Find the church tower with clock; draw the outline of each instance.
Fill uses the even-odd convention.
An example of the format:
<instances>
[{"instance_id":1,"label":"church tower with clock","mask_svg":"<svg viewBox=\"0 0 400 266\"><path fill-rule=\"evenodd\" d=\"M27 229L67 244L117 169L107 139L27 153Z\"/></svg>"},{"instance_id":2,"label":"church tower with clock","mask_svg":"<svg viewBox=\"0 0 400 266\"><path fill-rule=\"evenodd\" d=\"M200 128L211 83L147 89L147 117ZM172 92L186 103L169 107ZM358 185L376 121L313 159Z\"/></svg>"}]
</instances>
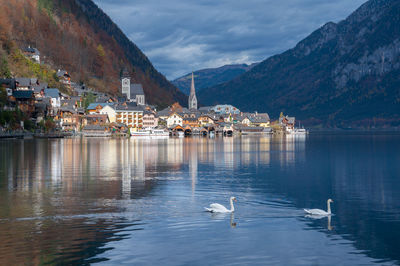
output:
<instances>
[{"instance_id":1,"label":"church tower with clock","mask_svg":"<svg viewBox=\"0 0 400 266\"><path fill-rule=\"evenodd\" d=\"M122 94L126 95L129 100L130 98L130 86L131 88L130 76L126 68L123 71L121 79L122 87Z\"/></svg>"}]
</instances>

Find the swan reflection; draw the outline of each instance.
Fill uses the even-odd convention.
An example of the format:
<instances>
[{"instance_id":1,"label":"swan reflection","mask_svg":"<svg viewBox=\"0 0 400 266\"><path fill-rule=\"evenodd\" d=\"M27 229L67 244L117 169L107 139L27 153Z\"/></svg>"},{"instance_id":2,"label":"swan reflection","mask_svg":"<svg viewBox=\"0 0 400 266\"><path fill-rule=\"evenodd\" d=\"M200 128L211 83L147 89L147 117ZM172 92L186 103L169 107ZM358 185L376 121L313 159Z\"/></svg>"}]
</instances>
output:
<instances>
[{"instance_id":1,"label":"swan reflection","mask_svg":"<svg viewBox=\"0 0 400 266\"><path fill-rule=\"evenodd\" d=\"M228 215L228 213L211 213L211 218L215 220L225 220ZM234 219L234 213L232 212L233 213L229 213L230 217L230 219L229 223L231 228L236 228L237 224Z\"/></svg>"},{"instance_id":2,"label":"swan reflection","mask_svg":"<svg viewBox=\"0 0 400 266\"><path fill-rule=\"evenodd\" d=\"M307 218L310 218L315 220L319 220L325 218L327 218L327 228L330 232L333 228L331 225L331 223L332 215L315 215L309 214L304 216Z\"/></svg>"}]
</instances>

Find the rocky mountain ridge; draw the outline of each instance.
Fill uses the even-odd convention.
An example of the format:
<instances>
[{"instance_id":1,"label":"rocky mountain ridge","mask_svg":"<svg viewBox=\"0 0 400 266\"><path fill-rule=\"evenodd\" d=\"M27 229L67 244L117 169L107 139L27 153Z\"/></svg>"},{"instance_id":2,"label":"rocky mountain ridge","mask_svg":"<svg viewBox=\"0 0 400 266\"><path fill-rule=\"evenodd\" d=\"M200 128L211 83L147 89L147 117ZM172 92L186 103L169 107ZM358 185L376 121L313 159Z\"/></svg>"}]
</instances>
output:
<instances>
[{"instance_id":1,"label":"rocky mountain ridge","mask_svg":"<svg viewBox=\"0 0 400 266\"><path fill-rule=\"evenodd\" d=\"M205 88L211 87L231 80L237 77L253 68L257 63L249 64L239 64L225 65L221 67L215 68L211 68L194 71L194 74L196 86L196 90L200 91ZM173 84L178 87L181 91L187 95L190 95L191 75L193 73L189 73L172 81Z\"/></svg>"},{"instance_id":2,"label":"rocky mountain ridge","mask_svg":"<svg viewBox=\"0 0 400 266\"><path fill-rule=\"evenodd\" d=\"M396 126L400 125L400 82L399 78L400 70L400 26L400 2L393 0L369 0L346 19L338 23L327 23L300 42L293 48L279 55L273 56L265 60L248 72L231 81L200 92L199 99L205 105L217 103L231 103L244 110L256 110L271 113L275 116L282 111L293 115L310 124L332 127L341 127L356 126L367 127Z\"/></svg>"}]
</instances>

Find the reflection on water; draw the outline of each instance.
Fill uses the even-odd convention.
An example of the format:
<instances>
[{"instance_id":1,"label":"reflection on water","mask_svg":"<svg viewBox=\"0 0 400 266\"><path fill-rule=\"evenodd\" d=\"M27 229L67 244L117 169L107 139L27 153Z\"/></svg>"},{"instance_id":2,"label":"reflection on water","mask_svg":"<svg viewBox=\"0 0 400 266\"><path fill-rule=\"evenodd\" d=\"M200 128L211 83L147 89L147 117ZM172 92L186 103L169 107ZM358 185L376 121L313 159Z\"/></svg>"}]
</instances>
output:
<instances>
[{"instance_id":1,"label":"reflection on water","mask_svg":"<svg viewBox=\"0 0 400 266\"><path fill-rule=\"evenodd\" d=\"M105 139L18 140L0 142L0 265L32 263L73 263L84 264L98 262L112 263L153 264L165 263L166 258L173 258L169 264L313 264L324 263L328 257L333 264L350 265L372 263L388 264L400 262L400 255L397 248L400 237L400 205L399 160L400 136L311 135L309 136L239 137L235 138ZM239 199L235 214L218 215L203 213L202 208L210 203L227 200L234 195ZM323 203L329 197L334 198L333 217L305 217L302 208L309 206L324 207Z\"/></svg>"},{"instance_id":2,"label":"reflection on water","mask_svg":"<svg viewBox=\"0 0 400 266\"><path fill-rule=\"evenodd\" d=\"M331 231L334 228L331 225L332 215L326 215L328 216L320 215L313 215L307 214L309 215L305 215L306 218L318 220L322 219L326 219L327 221L327 227L326 225L327 230Z\"/></svg>"}]
</instances>

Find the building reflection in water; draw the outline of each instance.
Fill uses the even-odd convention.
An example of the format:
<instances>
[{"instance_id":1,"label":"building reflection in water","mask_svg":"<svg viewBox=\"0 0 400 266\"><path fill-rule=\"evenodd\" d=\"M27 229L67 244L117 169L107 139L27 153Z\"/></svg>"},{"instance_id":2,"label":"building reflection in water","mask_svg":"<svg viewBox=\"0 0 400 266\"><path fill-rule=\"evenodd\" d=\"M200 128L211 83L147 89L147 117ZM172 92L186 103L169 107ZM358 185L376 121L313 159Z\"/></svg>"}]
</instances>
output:
<instances>
[{"instance_id":1,"label":"building reflection in water","mask_svg":"<svg viewBox=\"0 0 400 266\"><path fill-rule=\"evenodd\" d=\"M129 199L132 181L143 181L150 179L159 174L157 167L164 166L166 171L178 170L188 165L191 180L194 188L196 183L199 164L210 165L216 168L220 167L228 170L253 164L270 165L271 156L279 156L279 161L282 165L295 163L296 156L305 152L305 138L291 137L267 137L218 138L214 139L198 138L178 139L178 138L154 140L146 139L70 139L46 141L42 140L34 141L19 141L16 149L10 149L10 154L6 166L8 190L27 191L40 191L50 185L53 188L59 188L68 193L87 182L120 182L121 186L119 190Z\"/></svg>"},{"instance_id":2,"label":"building reflection in water","mask_svg":"<svg viewBox=\"0 0 400 266\"><path fill-rule=\"evenodd\" d=\"M159 178L175 176L175 173L188 171L188 179L191 185L191 192L194 197L200 169L205 166L223 169L233 174L236 169L253 164L269 165L273 155L279 153L281 164L294 163L294 149L305 149L305 145L299 145L299 140L282 141L269 136L260 137L217 138L213 139L204 138L134 139L84 139L77 138L56 140L32 140L3 142L0 148L1 161L0 170L0 199L3 204L0 208L0 237L3 241L0 245L0 265L20 264L27 260L35 264L46 263L56 263L63 259L72 263L83 263L95 255L104 252L100 247L110 240L115 228L120 229L131 225L126 220L123 214L126 209L126 202L147 197L157 184ZM110 220L109 213L115 213ZM32 236L28 241L25 236ZM47 255L43 257L44 249ZM48 251L50 247L54 252ZM54 248L54 242L58 243Z\"/></svg>"}]
</instances>

